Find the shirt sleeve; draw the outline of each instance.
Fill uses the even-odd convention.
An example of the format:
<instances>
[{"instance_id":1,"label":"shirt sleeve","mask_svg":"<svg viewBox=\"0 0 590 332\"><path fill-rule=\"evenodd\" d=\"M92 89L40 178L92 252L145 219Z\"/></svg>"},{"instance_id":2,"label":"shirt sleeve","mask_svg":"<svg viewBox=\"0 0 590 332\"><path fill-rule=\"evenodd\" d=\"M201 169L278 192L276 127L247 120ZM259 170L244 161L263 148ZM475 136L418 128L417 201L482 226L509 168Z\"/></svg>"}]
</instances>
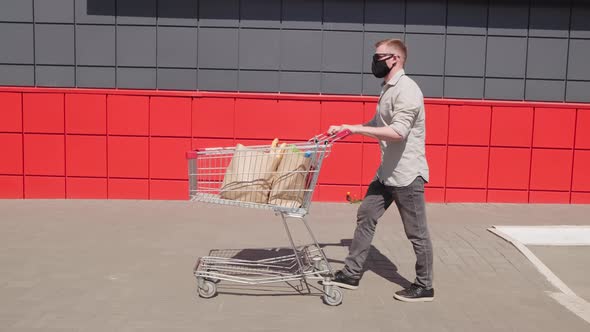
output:
<instances>
[{"instance_id":1,"label":"shirt sleeve","mask_svg":"<svg viewBox=\"0 0 590 332\"><path fill-rule=\"evenodd\" d=\"M390 127L405 140L407 138L421 109L421 105L419 97L412 91L405 92L401 92L394 103L394 113Z\"/></svg>"}]
</instances>

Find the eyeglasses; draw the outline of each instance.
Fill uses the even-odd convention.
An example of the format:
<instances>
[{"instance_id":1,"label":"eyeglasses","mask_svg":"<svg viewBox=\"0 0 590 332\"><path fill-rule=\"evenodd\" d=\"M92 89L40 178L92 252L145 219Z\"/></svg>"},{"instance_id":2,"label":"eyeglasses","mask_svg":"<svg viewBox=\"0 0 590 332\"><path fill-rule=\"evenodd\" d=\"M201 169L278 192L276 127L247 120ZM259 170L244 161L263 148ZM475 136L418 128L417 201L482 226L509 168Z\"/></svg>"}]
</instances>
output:
<instances>
[{"instance_id":1,"label":"eyeglasses","mask_svg":"<svg viewBox=\"0 0 590 332\"><path fill-rule=\"evenodd\" d=\"M396 56L396 54L390 53L377 53L373 55L373 61L381 61L389 59Z\"/></svg>"}]
</instances>

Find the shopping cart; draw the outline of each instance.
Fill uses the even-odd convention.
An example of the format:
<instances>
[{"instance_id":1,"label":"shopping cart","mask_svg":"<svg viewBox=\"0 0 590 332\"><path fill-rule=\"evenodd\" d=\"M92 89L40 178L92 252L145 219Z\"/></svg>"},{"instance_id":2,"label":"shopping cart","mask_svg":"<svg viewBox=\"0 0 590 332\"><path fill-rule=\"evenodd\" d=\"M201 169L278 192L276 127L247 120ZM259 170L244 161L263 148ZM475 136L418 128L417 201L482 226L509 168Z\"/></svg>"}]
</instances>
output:
<instances>
[{"instance_id":1,"label":"shopping cart","mask_svg":"<svg viewBox=\"0 0 590 332\"><path fill-rule=\"evenodd\" d=\"M274 211L276 215L280 215L291 247L287 250L261 250L267 255L240 255L241 250L223 249L212 249L207 256L198 258L194 269L199 295L203 298L211 298L217 294L217 283L224 281L252 285L259 285L282 282L299 281L306 287L307 293L311 293L309 281L320 280L322 285L322 301L332 306L341 304L343 297L339 288L329 282L334 272L305 218L308 213L323 160L329 154L333 143L351 134L350 130L344 130L334 135L324 134L313 137L307 142L276 146L242 146L199 149L187 153L189 177L189 194L192 201L248 208L264 209ZM308 245L296 246L287 221L288 218L296 218L303 222L313 243Z\"/></svg>"}]
</instances>

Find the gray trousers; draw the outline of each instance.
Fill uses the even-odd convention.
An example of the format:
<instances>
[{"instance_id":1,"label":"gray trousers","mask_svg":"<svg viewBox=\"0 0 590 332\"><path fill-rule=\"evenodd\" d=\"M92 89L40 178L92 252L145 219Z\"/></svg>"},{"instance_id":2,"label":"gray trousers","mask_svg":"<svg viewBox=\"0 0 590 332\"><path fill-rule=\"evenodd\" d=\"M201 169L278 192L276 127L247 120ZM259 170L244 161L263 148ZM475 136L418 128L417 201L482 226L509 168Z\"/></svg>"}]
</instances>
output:
<instances>
[{"instance_id":1,"label":"gray trousers","mask_svg":"<svg viewBox=\"0 0 590 332\"><path fill-rule=\"evenodd\" d=\"M416 257L416 278L415 283L428 289L432 288L433 278L433 251L427 224L424 195L424 181L422 177L417 177L411 184L405 187L396 187L386 186L378 181L373 181L370 185L367 193L357 213L357 225L348 256L345 260L344 274L355 279L361 279L363 268L369 252L377 224L379 219L393 202L395 202L401 217L407 238L411 241Z\"/></svg>"}]
</instances>

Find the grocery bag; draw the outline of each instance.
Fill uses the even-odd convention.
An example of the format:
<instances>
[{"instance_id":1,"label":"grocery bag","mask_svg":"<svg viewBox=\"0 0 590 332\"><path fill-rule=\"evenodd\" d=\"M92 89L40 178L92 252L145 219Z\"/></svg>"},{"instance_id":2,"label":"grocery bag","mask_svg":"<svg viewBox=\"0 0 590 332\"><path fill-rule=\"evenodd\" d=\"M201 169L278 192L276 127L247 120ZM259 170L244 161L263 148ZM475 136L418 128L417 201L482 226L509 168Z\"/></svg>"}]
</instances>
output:
<instances>
[{"instance_id":1,"label":"grocery bag","mask_svg":"<svg viewBox=\"0 0 590 332\"><path fill-rule=\"evenodd\" d=\"M312 154L299 150L297 147L293 146L282 151L283 155L278 166L273 180L269 198L269 204L290 208L297 208L301 207L307 191L308 181L310 173L311 159Z\"/></svg>"}]
</instances>

